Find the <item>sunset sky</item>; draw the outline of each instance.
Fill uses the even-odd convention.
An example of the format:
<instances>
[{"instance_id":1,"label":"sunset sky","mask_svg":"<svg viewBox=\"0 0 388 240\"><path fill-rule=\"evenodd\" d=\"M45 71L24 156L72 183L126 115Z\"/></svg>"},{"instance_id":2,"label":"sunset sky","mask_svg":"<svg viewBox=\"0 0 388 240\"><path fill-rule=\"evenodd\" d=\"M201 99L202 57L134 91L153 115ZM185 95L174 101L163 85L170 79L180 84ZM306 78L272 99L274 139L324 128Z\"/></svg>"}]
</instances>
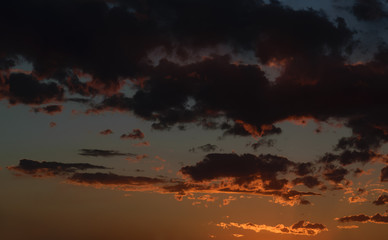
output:
<instances>
[{"instance_id":1,"label":"sunset sky","mask_svg":"<svg viewBox=\"0 0 388 240\"><path fill-rule=\"evenodd\" d=\"M343 240L387 239L388 230L388 0L120 0L10 0L2 2L0 18L0 240L204 240L208 239L277 240Z\"/></svg>"}]
</instances>

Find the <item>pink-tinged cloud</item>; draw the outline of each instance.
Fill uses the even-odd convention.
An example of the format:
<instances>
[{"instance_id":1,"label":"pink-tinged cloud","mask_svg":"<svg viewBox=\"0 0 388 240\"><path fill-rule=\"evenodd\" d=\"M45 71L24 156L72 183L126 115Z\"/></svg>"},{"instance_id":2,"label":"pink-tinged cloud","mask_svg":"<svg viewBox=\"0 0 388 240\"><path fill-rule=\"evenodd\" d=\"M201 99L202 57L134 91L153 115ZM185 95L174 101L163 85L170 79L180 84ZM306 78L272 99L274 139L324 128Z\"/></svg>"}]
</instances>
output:
<instances>
[{"instance_id":1,"label":"pink-tinged cloud","mask_svg":"<svg viewBox=\"0 0 388 240\"><path fill-rule=\"evenodd\" d=\"M50 115L54 115L59 113L62 112L63 108L63 106L61 105L50 105L43 107L39 107L33 108L33 111L36 113L40 112L45 113Z\"/></svg>"},{"instance_id":2,"label":"pink-tinged cloud","mask_svg":"<svg viewBox=\"0 0 388 240\"><path fill-rule=\"evenodd\" d=\"M142 133L140 129L133 129L131 133L125 134L123 134L119 137L122 139L140 139L140 140L144 138L145 137L143 131Z\"/></svg>"},{"instance_id":3,"label":"pink-tinged cloud","mask_svg":"<svg viewBox=\"0 0 388 240\"><path fill-rule=\"evenodd\" d=\"M107 130L100 131L99 134L104 135L108 135L113 134L113 131L110 129L105 129Z\"/></svg>"},{"instance_id":4,"label":"pink-tinged cloud","mask_svg":"<svg viewBox=\"0 0 388 240\"><path fill-rule=\"evenodd\" d=\"M166 166L162 165L157 167L152 167L152 170L156 171L157 172L158 172L164 169L165 167Z\"/></svg>"},{"instance_id":5,"label":"pink-tinged cloud","mask_svg":"<svg viewBox=\"0 0 388 240\"><path fill-rule=\"evenodd\" d=\"M54 122L50 122L49 125L51 128L55 127L57 124Z\"/></svg>"},{"instance_id":6,"label":"pink-tinged cloud","mask_svg":"<svg viewBox=\"0 0 388 240\"><path fill-rule=\"evenodd\" d=\"M132 144L133 146L138 147L145 147L150 146L150 142L148 141L143 141L145 142L135 143L137 144Z\"/></svg>"},{"instance_id":7,"label":"pink-tinged cloud","mask_svg":"<svg viewBox=\"0 0 388 240\"><path fill-rule=\"evenodd\" d=\"M216 225L225 229L232 228L238 228L247 230L251 230L257 232L266 231L279 234L287 234L298 235L313 236L318 234L324 231L329 231L325 225L317 223L312 223L308 221L304 221L302 220L290 226L286 226L282 224L279 224L275 226L271 226L263 224L260 225L251 223L238 223L234 222L226 223L222 222Z\"/></svg>"},{"instance_id":8,"label":"pink-tinged cloud","mask_svg":"<svg viewBox=\"0 0 388 240\"><path fill-rule=\"evenodd\" d=\"M148 157L148 155L146 154L138 154L140 155L136 155L135 157L127 157L126 160L128 160L130 162L135 163L139 162L143 159Z\"/></svg>"},{"instance_id":9,"label":"pink-tinged cloud","mask_svg":"<svg viewBox=\"0 0 388 240\"><path fill-rule=\"evenodd\" d=\"M378 213L376 215L370 216L364 214L354 215L337 218L335 218L335 220L343 223L352 222L359 222L366 223L368 222L373 223L384 224L388 224L388 217L387 213L386 213L382 215Z\"/></svg>"}]
</instances>

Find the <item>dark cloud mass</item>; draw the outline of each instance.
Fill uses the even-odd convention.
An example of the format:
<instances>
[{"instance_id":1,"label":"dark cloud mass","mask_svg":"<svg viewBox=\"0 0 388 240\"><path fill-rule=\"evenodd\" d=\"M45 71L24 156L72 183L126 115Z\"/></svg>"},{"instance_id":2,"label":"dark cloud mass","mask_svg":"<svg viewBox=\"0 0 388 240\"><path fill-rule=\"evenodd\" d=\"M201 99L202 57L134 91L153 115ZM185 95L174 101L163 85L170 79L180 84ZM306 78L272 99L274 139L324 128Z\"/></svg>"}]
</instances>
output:
<instances>
[{"instance_id":1,"label":"dark cloud mass","mask_svg":"<svg viewBox=\"0 0 388 240\"><path fill-rule=\"evenodd\" d=\"M356 17L358 20L369 21L376 21L388 16L387 12L384 11L384 7L383 3L379 0L356 0L352 8L353 13Z\"/></svg>"},{"instance_id":2,"label":"dark cloud mass","mask_svg":"<svg viewBox=\"0 0 388 240\"><path fill-rule=\"evenodd\" d=\"M20 172L26 174L37 176L51 176L65 174L72 173L78 170L99 169L107 169L106 167L94 165L86 163L68 163L50 162L42 161L42 162L26 159L22 159L17 166L11 166L7 168L10 170Z\"/></svg>"},{"instance_id":3,"label":"dark cloud mass","mask_svg":"<svg viewBox=\"0 0 388 240\"><path fill-rule=\"evenodd\" d=\"M118 151L112 150L91 149L90 149L80 149L79 155L85 156L100 157L105 157L124 156L136 156L135 154L129 153L123 153Z\"/></svg>"}]
</instances>

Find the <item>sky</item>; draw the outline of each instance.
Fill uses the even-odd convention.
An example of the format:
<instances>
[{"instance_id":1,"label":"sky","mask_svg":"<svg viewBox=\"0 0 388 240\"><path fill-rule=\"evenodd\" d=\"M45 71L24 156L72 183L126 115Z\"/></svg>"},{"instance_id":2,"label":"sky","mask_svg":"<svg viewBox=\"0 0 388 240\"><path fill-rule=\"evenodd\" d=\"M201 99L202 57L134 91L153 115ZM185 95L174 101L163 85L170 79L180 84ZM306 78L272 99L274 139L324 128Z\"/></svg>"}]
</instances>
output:
<instances>
[{"instance_id":1,"label":"sky","mask_svg":"<svg viewBox=\"0 0 388 240\"><path fill-rule=\"evenodd\" d=\"M382 239L388 234L388 113L388 0L281 0L56 0L13 0L2 3L0 19L0 238L7 240L107 240L182 240L222 239L301 240Z\"/></svg>"}]
</instances>

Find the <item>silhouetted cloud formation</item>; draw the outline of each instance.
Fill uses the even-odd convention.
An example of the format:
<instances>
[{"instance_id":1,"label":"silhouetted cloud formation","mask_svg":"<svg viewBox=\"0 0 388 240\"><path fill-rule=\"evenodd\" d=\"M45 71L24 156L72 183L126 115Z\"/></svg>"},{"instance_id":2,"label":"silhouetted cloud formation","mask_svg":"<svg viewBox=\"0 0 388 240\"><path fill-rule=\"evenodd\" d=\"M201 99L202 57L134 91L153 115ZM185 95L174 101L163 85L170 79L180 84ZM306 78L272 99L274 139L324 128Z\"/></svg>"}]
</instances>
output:
<instances>
[{"instance_id":1,"label":"silhouetted cloud formation","mask_svg":"<svg viewBox=\"0 0 388 240\"><path fill-rule=\"evenodd\" d=\"M42 162L26 159L22 159L17 166L11 166L7 168L10 170L15 171L39 177L50 176L73 173L78 170L99 169L107 169L106 167L94 165L86 163L68 163L50 162L42 161Z\"/></svg>"},{"instance_id":2,"label":"silhouetted cloud formation","mask_svg":"<svg viewBox=\"0 0 388 240\"><path fill-rule=\"evenodd\" d=\"M384 224L388 224L388 215L386 214L382 215L378 213L372 216L368 216L364 214L355 215L338 218L334 219L336 220L343 223L348 222L360 222L365 223L367 222Z\"/></svg>"},{"instance_id":3,"label":"silhouetted cloud formation","mask_svg":"<svg viewBox=\"0 0 388 240\"><path fill-rule=\"evenodd\" d=\"M124 153L114 150L110 150L92 149L80 149L79 155L85 156L100 157L105 157L124 156L136 156L135 154L129 153Z\"/></svg>"},{"instance_id":4,"label":"silhouetted cloud formation","mask_svg":"<svg viewBox=\"0 0 388 240\"><path fill-rule=\"evenodd\" d=\"M78 183L92 184L115 185L144 185L160 183L164 182L164 180L156 178L143 177L125 176L115 174L111 173L75 173L74 175L69 178L69 180Z\"/></svg>"}]
</instances>

